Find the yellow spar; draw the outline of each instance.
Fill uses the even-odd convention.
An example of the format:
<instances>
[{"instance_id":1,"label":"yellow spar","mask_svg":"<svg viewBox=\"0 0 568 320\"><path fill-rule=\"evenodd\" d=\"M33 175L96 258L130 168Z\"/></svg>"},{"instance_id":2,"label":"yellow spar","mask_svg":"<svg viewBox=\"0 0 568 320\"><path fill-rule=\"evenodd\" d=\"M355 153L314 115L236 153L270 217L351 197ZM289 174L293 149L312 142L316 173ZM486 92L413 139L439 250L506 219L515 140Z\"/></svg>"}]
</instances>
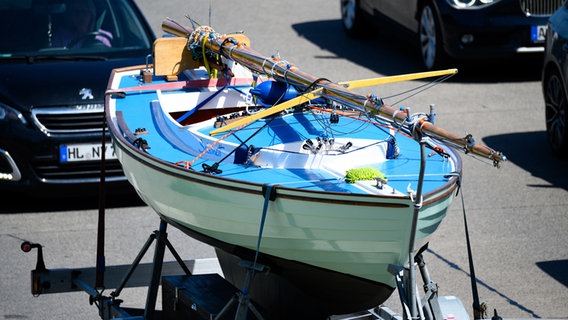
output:
<instances>
[{"instance_id":1,"label":"yellow spar","mask_svg":"<svg viewBox=\"0 0 568 320\"><path fill-rule=\"evenodd\" d=\"M353 89L371 86L396 82L415 80L425 78L454 74L459 71L456 69L445 69L447 70L442 70L423 72L406 74L374 78L342 82L338 83L345 86L350 89Z\"/></svg>"},{"instance_id":2,"label":"yellow spar","mask_svg":"<svg viewBox=\"0 0 568 320\"><path fill-rule=\"evenodd\" d=\"M277 113L303 103L320 96L321 94L322 88L320 88L292 99L269 108L249 116L242 118L223 127L211 131L208 135L213 136L219 133L227 131L237 127L245 125L254 121ZM444 70L432 71L382 77L358 80L344 82L340 82L339 85L345 86L347 88L352 89L390 83L397 82L415 80L425 78L448 75L457 73L457 69L448 69Z\"/></svg>"}]
</instances>

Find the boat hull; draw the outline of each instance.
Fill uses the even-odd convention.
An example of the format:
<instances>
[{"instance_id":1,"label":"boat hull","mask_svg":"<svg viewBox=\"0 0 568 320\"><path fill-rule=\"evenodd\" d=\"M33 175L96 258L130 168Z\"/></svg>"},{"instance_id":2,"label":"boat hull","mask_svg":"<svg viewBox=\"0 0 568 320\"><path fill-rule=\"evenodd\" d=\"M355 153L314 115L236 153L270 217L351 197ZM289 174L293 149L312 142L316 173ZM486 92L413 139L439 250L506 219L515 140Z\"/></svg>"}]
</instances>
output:
<instances>
[{"instance_id":1,"label":"boat hull","mask_svg":"<svg viewBox=\"0 0 568 320\"><path fill-rule=\"evenodd\" d=\"M293 310L284 298L304 296L303 300L319 306L316 310L323 315L346 313L367 309L384 302L393 292L396 279L386 270L390 264L401 266L407 265L414 210L414 204L409 197L391 197L302 191L275 185L275 199L268 201L264 224L262 220L265 202L263 185L232 180L181 168L153 157L133 147L131 143L119 137L115 142L115 149L128 178L145 202L165 220L192 237L216 247L226 254L220 254L226 275L233 284L242 288L244 281L244 270L229 264L235 257L252 261L260 242L260 255L259 262L270 269L270 276L258 275L253 282L253 298L269 310ZM418 218L415 247L423 245L441 222L452 199L457 184L449 182L448 187L426 196ZM279 294L267 294L276 290Z\"/></svg>"}]
</instances>

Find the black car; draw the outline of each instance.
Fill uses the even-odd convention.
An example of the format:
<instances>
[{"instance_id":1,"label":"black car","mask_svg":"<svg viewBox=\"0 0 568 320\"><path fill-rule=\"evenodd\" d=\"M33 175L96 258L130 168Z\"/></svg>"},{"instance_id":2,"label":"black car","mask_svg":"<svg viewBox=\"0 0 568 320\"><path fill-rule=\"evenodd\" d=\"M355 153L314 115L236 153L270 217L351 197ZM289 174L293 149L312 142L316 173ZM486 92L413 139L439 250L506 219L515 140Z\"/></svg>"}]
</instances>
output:
<instances>
[{"instance_id":1,"label":"black car","mask_svg":"<svg viewBox=\"0 0 568 320\"><path fill-rule=\"evenodd\" d=\"M551 17L549 21L549 25L546 36L545 53L542 76L542 87L545 104L545 117L547 133L547 137L552 150L556 154L561 157L568 157L568 97L567 93L568 81L568 2L565 2Z\"/></svg>"},{"instance_id":2,"label":"black car","mask_svg":"<svg viewBox=\"0 0 568 320\"><path fill-rule=\"evenodd\" d=\"M156 36L133 0L1 0L0 8L0 104L0 194L10 191L25 192L36 195L92 195L98 189L101 173L101 151L105 91L113 68L147 63ZM105 170L108 192L132 192L120 165L115 156L107 133Z\"/></svg>"},{"instance_id":3,"label":"black car","mask_svg":"<svg viewBox=\"0 0 568 320\"><path fill-rule=\"evenodd\" d=\"M394 25L410 33L411 37L420 48L424 66L428 69L438 68L444 65L448 57L458 60L483 60L495 58L504 58L529 53L542 54L547 21L549 17L561 4L563 0L340 0L343 28L351 37L361 37L377 26Z\"/></svg>"}]
</instances>

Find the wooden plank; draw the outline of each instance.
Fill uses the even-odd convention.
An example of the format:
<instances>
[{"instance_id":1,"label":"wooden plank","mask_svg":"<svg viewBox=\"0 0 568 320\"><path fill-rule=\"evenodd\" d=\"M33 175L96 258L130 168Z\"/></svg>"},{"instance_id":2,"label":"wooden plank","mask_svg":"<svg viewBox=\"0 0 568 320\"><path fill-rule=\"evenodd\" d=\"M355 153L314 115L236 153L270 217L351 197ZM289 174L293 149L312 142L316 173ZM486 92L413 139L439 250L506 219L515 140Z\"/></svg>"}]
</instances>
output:
<instances>
[{"instance_id":1,"label":"wooden plank","mask_svg":"<svg viewBox=\"0 0 568 320\"><path fill-rule=\"evenodd\" d=\"M154 43L154 75L161 76L175 76L187 69L194 69L199 67L200 65L199 61L194 60L191 51L187 49L187 39L179 37L171 37L167 38L159 38Z\"/></svg>"}]
</instances>

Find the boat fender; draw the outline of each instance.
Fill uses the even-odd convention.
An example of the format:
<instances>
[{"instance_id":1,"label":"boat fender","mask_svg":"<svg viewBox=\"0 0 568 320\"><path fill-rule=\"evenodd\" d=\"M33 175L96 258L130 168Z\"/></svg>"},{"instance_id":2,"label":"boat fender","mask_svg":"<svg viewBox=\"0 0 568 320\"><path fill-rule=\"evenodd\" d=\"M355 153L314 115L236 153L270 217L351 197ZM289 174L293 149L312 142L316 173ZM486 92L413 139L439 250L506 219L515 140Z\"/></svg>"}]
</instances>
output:
<instances>
[{"instance_id":1,"label":"boat fender","mask_svg":"<svg viewBox=\"0 0 568 320\"><path fill-rule=\"evenodd\" d=\"M258 149L253 145L248 146L248 147L244 145L240 145L235 151L234 162L232 163L237 164L242 164L249 165L253 164L253 156L260 151L260 148Z\"/></svg>"},{"instance_id":2,"label":"boat fender","mask_svg":"<svg viewBox=\"0 0 568 320\"><path fill-rule=\"evenodd\" d=\"M387 147L386 158L389 159L396 159L399 155L399 148L396 143L396 140L394 136L390 136L386 141L387 143Z\"/></svg>"},{"instance_id":3,"label":"boat fender","mask_svg":"<svg viewBox=\"0 0 568 320\"><path fill-rule=\"evenodd\" d=\"M251 94L256 97L258 102L265 107L270 107L278 103L284 102L297 97L299 94L295 88L283 82L268 80L269 81L264 81L257 85L252 89L250 91Z\"/></svg>"},{"instance_id":4,"label":"boat fender","mask_svg":"<svg viewBox=\"0 0 568 320\"><path fill-rule=\"evenodd\" d=\"M233 163L236 164L245 164L248 158L248 149L246 146L242 145L241 145L235 149L234 159Z\"/></svg>"}]
</instances>

